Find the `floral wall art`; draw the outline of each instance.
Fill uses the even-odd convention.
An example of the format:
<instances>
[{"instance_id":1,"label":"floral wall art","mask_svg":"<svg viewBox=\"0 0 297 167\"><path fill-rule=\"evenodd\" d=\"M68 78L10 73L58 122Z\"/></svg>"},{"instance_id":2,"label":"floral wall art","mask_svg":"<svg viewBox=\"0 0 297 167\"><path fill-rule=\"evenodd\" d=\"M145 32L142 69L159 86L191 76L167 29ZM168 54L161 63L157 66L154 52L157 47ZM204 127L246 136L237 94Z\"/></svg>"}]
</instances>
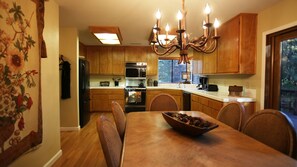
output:
<instances>
[{"instance_id":1,"label":"floral wall art","mask_svg":"<svg viewBox=\"0 0 297 167\"><path fill-rule=\"evenodd\" d=\"M0 166L7 166L13 161L21 155L37 148L42 141L42 124L40 86L40 57L46 57L45 44L42 37L42 33L44 25L43 19L44 9L44 0L0 0Z\"/></svg>"}]
</instances>

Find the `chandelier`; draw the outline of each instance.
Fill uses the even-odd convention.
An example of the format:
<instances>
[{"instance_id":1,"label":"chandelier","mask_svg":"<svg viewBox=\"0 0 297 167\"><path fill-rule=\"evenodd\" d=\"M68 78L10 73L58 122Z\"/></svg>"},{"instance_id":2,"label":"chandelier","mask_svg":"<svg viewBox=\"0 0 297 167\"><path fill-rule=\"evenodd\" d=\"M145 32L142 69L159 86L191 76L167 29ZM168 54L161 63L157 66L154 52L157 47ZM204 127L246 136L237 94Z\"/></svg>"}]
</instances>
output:
<instances>
[{"instance_id":1,"label":"chandelier","mask_svg":"<svg viewBox=\"0 0 297 167\"><path fill-rule=\"evenodd\" d=\"M204 12L206 15L206 20L203 21L203 35L199 37L195 37L190 39L190 35L186 31L186 16L187 12L185 10L185 0L182 0L182 10L178 12L177 16L178 20L178 27L176 31L177 34L170 38L169 31L169 25L167 24L165 28L165 35L163 39L162 37L160 25L161 14L159 10L156 14L156 18L157 20L156 24L153 28L153 38L151 41L152 49L157 55L162 56L166 54L172 54L176 49L180 49L180 56L178 64L182 63L186 63L190 64L188 56L188 49L191 48L198 52L206 53L207 54L211 53L215 51L218 45L218 41L219 37L217 34L217 28L219 27L219 23L217 19L215 19L214 23L210 23L210 17L211 9L207 3Z\"/></svg>"}]
</instances>

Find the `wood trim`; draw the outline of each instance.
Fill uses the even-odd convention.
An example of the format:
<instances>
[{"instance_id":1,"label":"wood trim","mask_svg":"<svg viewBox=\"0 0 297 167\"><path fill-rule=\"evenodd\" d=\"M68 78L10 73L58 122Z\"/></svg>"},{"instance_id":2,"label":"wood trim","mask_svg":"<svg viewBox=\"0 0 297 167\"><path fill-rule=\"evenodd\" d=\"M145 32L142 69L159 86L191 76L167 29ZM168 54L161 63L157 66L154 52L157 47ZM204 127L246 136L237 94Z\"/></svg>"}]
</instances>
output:
<instances>
[{"instance_id":1,"label":"wood trim","mask_svg":"<svg viewBox=\"0 0 297 167\"><path fill-rule=\"evenodd\" d=\"M281 67L281 61L280 46L280 42L284 40L292 38L297 37L297 26L295 26L290 28L271 34L267 35L266 40L266 53L265 82L265 91L264 108L269 108L279 110L280 93L280 89Z\"/></svg>"}]
</instances>

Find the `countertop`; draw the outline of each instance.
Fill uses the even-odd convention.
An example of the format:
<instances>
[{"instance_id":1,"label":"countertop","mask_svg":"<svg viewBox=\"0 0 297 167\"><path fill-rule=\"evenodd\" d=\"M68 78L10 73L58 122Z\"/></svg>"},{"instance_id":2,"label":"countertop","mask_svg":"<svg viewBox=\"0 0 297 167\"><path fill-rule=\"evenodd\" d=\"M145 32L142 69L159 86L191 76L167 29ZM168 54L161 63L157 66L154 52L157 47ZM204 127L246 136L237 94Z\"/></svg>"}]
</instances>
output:
<instances>
[{"instance_id":1,"label":"countertop","mask_svg":"<svg viewBox=\"0 0 297 167\"><path fill-rule=\"evenodd\" d=\"M196 89L198 88L185 88L173 87L160 86L156 87L147 87L147 90L165 89L180 90L202 96L219 101L224 102L236 101L241 102L255 102L255 99L251 97L238 97L228 96L228 92L216 92L201 90ZM123 86L120 86L116 87L90 87L90 89L124 89L124 87Z\"/></svg>"}]
</instances>

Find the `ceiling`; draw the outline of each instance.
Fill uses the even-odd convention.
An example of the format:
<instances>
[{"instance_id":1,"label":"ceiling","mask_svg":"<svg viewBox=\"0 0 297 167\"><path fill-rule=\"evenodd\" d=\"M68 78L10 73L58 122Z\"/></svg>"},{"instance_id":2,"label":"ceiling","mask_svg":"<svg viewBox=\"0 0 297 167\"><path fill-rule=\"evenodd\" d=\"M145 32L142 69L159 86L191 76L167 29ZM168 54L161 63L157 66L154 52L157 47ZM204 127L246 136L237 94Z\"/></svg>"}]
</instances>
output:
<instances>
[{"instance_id":1,"label":"ceiling","mask_svg":"<svg viewBox=\"0 0 297 167\"><path fill-rule=\"evenodd\" d=\"M86 45L100 45L100 42L89 32L88 27L91 26L119 26L123 39L122 45L129 45L144 46L148 45L148 41L152 28L156 24L155 14L159 8L162 14L161 23L163 28L167 23L172 27L177 27L176 13L181 9L182 0L88 0L84 1L78 0L54 0L60 5L60 27L74 27L78 29L79 35L79 41ZM211 18L212 23L216 16L222 23L240 13L257 13L281 0L185 0L185 8L187 12L187 32L193 36L200 36L202 33L202 22L205 17L203 10L207 2L212 8Z\"/></svg>"}]
</instances>

